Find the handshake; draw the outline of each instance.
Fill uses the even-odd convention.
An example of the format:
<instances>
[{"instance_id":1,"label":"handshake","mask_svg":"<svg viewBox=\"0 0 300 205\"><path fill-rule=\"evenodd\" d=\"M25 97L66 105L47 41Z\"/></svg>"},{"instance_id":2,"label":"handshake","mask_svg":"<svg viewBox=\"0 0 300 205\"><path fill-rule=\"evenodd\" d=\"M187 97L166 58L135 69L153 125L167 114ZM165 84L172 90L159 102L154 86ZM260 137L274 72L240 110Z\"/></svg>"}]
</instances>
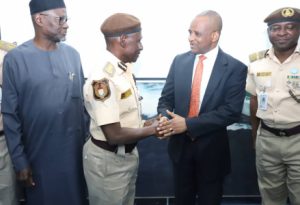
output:
<instances>
[{"instance_id":1,"label":"handshake","mask_svg":"<svg viewBox=\"0 0 300 205\"><path fill-rule=\"evenodd\" d=\"M155 131L155 135L160 139L165 139L175 134L179 134L185 132L187 129L185 119L179 115L175 114L174 113L167 110L167 114L172 118L170 119L169 119L166 117L161 115L161 114L154 118L148 120L144 122L144 127L148 127L149 126L154 127Z\"/></svg>"}]
</instances>

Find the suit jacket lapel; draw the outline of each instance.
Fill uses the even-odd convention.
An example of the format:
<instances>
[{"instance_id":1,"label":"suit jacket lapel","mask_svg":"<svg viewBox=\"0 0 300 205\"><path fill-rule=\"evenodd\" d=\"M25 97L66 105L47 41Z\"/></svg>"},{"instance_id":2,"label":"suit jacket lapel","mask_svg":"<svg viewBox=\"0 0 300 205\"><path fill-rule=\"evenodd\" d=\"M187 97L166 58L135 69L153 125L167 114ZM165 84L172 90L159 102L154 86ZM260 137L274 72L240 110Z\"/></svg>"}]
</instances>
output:
<instances>
[{"instance_id":1,"label":"suit jacket lapel","mask_svg":"<svg viewBox=\"0 0 300 205\"><path fill-rule=\"evenodd\" d=\"M228 63L226 58L223 52L220 48L219 51L210 77L205 93L201 107L200 113L205 110L205 107L209 100L213 95L213 94L217 92L217 87L221 80L221 79L224 75L224 73L226 70L227 63Z\"/></svg>"},{"instance_id":2,"label":"suit jacket lapel","mask_svg":"<svg viewBox=\"0 0 300 205\"><path fill-rule=\"evenodd\" d=\"M191 92L191 86L193 74L193 65L194 67L195 54L194 54L190 52L189 51L188 58L186 58L186 61L183 68L179 74L181 80L180 85L181 92L177 92L180 93L186 93L186 96L182 96L181 104L182 110L183 108L182 112L187 116L189 111L189 107Z\"/></svg>"}]
</instances>

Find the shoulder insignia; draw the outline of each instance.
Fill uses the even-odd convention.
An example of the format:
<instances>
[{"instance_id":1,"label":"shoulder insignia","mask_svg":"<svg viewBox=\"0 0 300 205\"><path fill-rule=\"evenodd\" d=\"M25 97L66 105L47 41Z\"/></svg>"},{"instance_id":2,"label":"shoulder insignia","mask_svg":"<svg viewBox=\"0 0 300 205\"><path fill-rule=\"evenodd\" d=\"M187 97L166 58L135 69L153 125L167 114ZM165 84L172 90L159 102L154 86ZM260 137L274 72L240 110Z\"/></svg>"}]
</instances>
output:
<instances>
[{"instance_id":1,"label":"shoulder insignia","mask_svg":"<svg viewBox=\"0 0 300 205\"><path fill-rule=\"evenodd\" d=\"M16 45L12 43L7 42L0 40L0 49L4 50L5 51L9 51L14 48L16 47Z\"/></svg>"},{"instance_id":2,"label":"shoulder insignia","mask_svg":"<svg viewBox=\"0 0 300 205\"><path fill-rule=\"evenodd\" d=\"M104 78L100 80L94 80L92 83L94 99L97 100L104 101L109 98L111 93L109 85L109 83L108 79Z\"/></svg>"},{"instance_id":3,"label":"shoulder insignia","mask_svg":"<svg viewBox=\"0 0 300 205\"><path fill-rule=\"evenodd\" d=\"M115 69L113 65L109 62L108 61L104 68L104 71L112 77L114 75L115 71Z\"/></svg>"},{"instance_id":4,"label":"shoulder insignia","mask_svg":"<svg viewBox=\"0 0 300 205\"><path fill-rule=\"evenodd\" d=\"M268 48L267 50L263 50L258 52L253 53L249 55L249 59L250 63L251 63L257 60L261 59L265 57L268 51Z\"/></svg>"}]
</instances>

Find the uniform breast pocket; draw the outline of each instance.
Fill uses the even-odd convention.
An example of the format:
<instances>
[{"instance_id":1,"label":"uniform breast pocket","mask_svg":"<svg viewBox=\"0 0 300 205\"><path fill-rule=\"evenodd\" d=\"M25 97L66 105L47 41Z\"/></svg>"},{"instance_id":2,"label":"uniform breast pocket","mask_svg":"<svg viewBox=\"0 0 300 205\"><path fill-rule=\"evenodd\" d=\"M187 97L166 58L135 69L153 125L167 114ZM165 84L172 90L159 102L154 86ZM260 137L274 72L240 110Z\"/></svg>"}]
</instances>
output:
<instances>
[{"instance_id":1,"label":"uniform breast pocket","mask_svg":"<svg viewBox=\"0 0 300 205\"><path fill-rule=\"evenodd\" d=\"M124 114L131 112L137 109L137 103L134 92L130 89L129 89L121 94L120 105L120 109L121 115Z\"/></svg>"},{"instance_id":2,"label":"uniform breast pocket","mask_svg":"<svg viewBox=\"0 0 300 205\"><path fill-rule=\"evenodd\" d=\"M257 87L261 90L265 90L271 88L272 86L272 80L271 76L257 76L255 80L256 82Z\"/></svg>"}]
</instances>

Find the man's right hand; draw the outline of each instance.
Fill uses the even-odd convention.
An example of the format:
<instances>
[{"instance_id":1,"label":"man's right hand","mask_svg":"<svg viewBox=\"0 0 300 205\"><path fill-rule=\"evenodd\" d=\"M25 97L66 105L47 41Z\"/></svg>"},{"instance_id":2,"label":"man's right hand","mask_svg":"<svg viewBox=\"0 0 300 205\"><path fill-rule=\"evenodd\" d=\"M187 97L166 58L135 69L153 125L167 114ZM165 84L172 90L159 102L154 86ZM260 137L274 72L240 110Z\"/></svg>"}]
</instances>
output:
<instances>
[{"instance_id":1,"label":"man's right hand","mask_svg":"<svg viewBox=\"0 0 300 205\"><path fill-rule=\"evenodd\" d=\"M159 123L157 127L156 128L156 135L158 138L159 139L167 139L172 135L173 131L172 126L171 128L170 122L167 117L160 115L158 121L159 119Z\"/></svg>"},{"instance_id":2,"label":"man's right hand","mask_svg":"<svg viewBox=\"0 0 300 205\"><path fill-rule=\"evenodd\" d=\"M35 182L33 180L32 175L32 171L30 167L29 167L27 168L26 168L17 172L16 175L18 176L16 176L18 181L20 181L23 186L28 187L33 187L35 186Z\"/></svg>"}]
</instances>

